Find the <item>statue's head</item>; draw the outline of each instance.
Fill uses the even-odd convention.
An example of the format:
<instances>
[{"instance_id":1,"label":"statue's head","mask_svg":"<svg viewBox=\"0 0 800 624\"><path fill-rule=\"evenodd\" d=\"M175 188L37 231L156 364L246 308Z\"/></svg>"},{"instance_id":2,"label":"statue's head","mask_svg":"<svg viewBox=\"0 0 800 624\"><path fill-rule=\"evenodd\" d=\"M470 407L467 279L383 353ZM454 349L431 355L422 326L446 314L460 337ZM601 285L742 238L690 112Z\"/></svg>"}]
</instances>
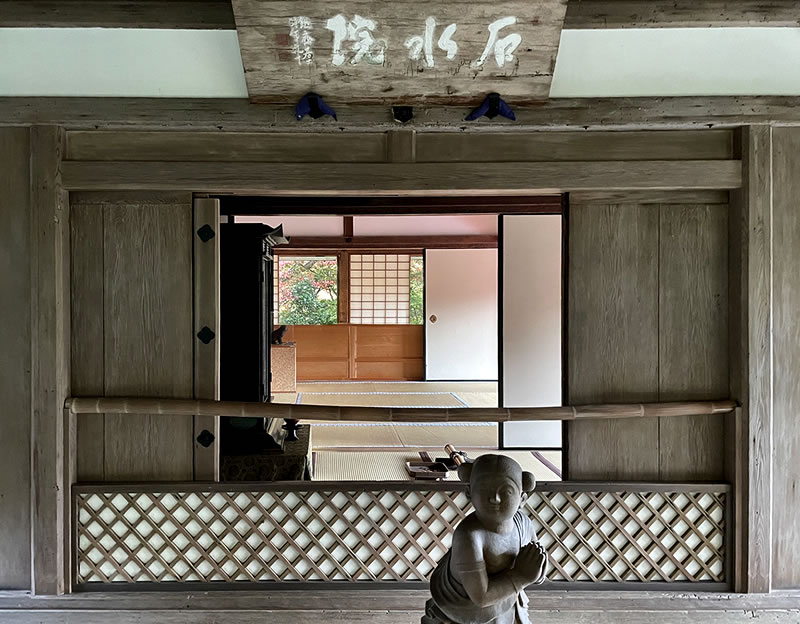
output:
<instances>
[{"instance_id":1,"label":"statue's head","mask_svg":"<svg viewBox=\"0 0 800 624\"><path fill-rule=\"evenodd\" d=\"M489 454L478 457L474 462L459 465L458 473L460 480L469 483L468 493L478 518L487 528L498 526L511 519L524 503L535 488L536 481L533 474L522 470L516 461L504 455Z\"/></svg>"}]
</instances>

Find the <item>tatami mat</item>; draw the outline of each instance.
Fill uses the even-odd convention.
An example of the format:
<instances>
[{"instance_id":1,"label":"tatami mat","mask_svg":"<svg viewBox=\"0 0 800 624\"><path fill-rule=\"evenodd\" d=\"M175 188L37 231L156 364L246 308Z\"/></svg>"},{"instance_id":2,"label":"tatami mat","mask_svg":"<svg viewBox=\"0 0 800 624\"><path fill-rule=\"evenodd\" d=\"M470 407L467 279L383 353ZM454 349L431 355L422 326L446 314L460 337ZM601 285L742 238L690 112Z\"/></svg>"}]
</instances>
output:
<instances>
[{"instance_id":1,"label":"tatami mat","mask_svg":"<svg viewBox=\"0 0 800 624\"><path fill-rule=\"evenodd\" d=\"M353 480L358 481L389 480L410 481L405 465L406 461L420 461L419 451L409 451L344 452L336 451L321 451L315 453L314 480L323 481ZM559 481L559 477L540 462L528 451L510 451L475 450L467 452L472 459L487 453L497 453L509 456L516 460L524 470L532 472L539 481ZM427 449L432 458L445 455L442 449ZM453 481L458 479L456 471L449 471L447 480ZM560 453L557 453L558 457L553 456L549 458L560 466Z\"/></svg>"},{"instance_id":2,"label":"tatami mat","mask_svg":"<svg viewBox=\"0 0 800 624\"><path fill-rule=\"evenodd\" d=\"M467 406L450 392L419 392L409 393L387 392L354 393L344 392L318 393L300 392L299 404L331 406L398 407L423 407L462 408Z\"/></svg>"},{"instance_id":3,"label":"tatami mat","mask_svg":"<svg viewBox=\"0 0 800 624\"><path fill-rule=\"evenodd\" d=\"M498 382L473 382L439 381L434 382L418 381L405 382L401 381L352 381L330 382L320 381L318 382L298 382L296 386L297 392L304 393L351 392L355 393L370 392L477 392L497 393Z\"/></svg>"},{"instance_id":4,"label":"tatami mat","mask_svg":"<svg viewBox=\"0 0 800 624\"><path fill-rule=\"evenodd\" d=\"M440 424L375 424L371 423L355 424L344 424L312 423L312 443L314 449L349 448L426 447L442 447L448 443L457 447L479 447L496 448L498 440L497 425L493 423L489 424L454 423Z\"/></svg>"}]
</instances>

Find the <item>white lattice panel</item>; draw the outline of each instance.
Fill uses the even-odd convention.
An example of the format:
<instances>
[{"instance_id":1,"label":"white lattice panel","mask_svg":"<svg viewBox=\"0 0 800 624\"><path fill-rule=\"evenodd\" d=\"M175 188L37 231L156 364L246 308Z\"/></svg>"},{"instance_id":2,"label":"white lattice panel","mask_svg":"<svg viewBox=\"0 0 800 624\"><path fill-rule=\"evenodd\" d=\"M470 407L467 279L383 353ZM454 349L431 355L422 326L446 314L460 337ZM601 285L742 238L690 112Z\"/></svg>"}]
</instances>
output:
<instances>
[{"instance_id":1,"label":"white lattice panel","mask_svg":"<svg viewBox=\"0 0 800 624\"><path fill-rule=\"evenodd\" d=\"M362 490L349 492L293 489L255 492L142 492L104 492L94 487L84 487L76 494L76 579L77 584L136 583L303 581L425 581L450 544L453 529L471 508L464 491L430 490ZM626 582L724 581L724 492L575 492L545 491L535 493L527 504L540 540L551 556L549 579L553 581Z\"/></svg>"}]
</instances>

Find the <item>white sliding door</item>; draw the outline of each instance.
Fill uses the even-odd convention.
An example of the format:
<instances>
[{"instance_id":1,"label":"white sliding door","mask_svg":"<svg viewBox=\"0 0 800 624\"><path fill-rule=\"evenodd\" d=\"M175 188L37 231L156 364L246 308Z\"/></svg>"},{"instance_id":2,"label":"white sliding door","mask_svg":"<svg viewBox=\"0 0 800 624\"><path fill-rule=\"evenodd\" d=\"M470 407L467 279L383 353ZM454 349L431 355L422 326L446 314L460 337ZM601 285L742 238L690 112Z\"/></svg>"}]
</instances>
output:
<instances>
[{"instance_id":1,"label":"white sliding door","mask_svg":"<svg viewBox=\"0 0 800 624\"><path fill-rule=\"evenodd\" d=\"M497 304L497 249L477 249L463 250L426 250L425 263L425 300L426 380L497 380L498 356Z\"/></svg>"},{"instance_id":2,"label":"white sliding door","mask_svg":"<svg viewBox=\"0 0 800 624\"><path fill-rule=\"evenodd\" d=\"M514 215L501 218L502 288L502 407L528 407L561 406L562 399L562 215ZM507 448L560 448L562 444L562 423L557 421L505 423L501 424L503 446Z\"/></svg>"}]
</instances>

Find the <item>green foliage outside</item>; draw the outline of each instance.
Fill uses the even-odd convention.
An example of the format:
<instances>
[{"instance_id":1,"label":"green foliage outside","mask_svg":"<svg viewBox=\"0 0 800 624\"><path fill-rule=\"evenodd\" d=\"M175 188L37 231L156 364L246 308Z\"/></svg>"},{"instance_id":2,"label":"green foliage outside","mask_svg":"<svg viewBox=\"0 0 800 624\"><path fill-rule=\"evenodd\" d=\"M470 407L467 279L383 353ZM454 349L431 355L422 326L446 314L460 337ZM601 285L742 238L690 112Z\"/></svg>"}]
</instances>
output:
<instances>
[{"instance_id":1,"label":"green foliage outside","mask_svg":"<svg viewBox=\"0 0 800 624\"><path fill-rule=\"evenodd\" d=\"M338 284L337 273L337 263L335 259L302 258L293 258L289 260L279 260L279 323L289 325L317 325L336 324L338 304L337 288Z\"/></svg>"},{"instance_id":2,"label":"green foliage outside","mask_svg":"<svg viewBox=\"0 0 800 624\"><path fill-rule=\"evenodd\" d=\"M423 324L423 313L424 291L423 258L420 256L412 256L410 260L410 324Z\"/></svg>"}]
</instances>

